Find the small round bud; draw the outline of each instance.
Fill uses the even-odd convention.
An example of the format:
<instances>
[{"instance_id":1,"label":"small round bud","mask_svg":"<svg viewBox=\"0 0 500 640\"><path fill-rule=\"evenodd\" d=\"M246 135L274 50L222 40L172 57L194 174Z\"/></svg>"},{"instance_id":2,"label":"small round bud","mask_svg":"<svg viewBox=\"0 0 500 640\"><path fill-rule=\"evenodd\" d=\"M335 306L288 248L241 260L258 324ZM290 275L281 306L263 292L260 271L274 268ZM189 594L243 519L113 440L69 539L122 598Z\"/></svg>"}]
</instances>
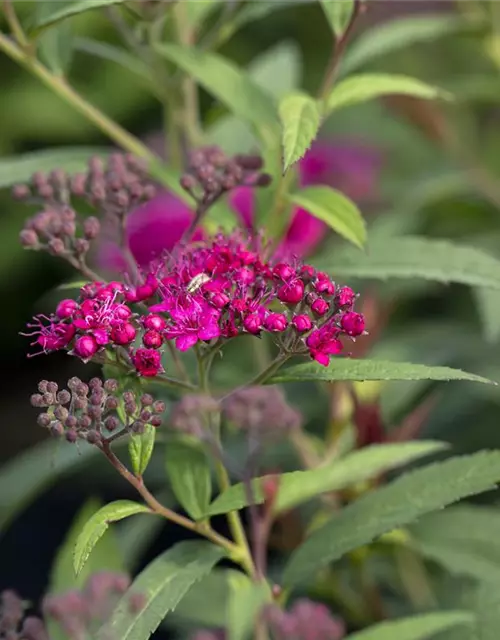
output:
<instances>
[{"instance_id":1,"label":"small round bud","mask_svg":"<svg viewBox=\"0 0 500 640\"><path fill-rule=\"evenodd\" d=\"M135 402L135 394L131 391L125 391L122 396L125 403L128 403Z\"/></svg>"},{"instance_id":2,"label":"small round bud","mask_svg":"<svg viewBox=\"0 0 500 640\"><path fill-rule=\"evenodd\" d=\"M49 393L56 394L58 390L58 386L56 382L50 381L47 385L47 390Z\"/></svg>"},{"instance_id":3,"label":"small round bud","mask_svg":"<svg viewBox=\"0 0 500 640\"><path fill-rule=\"evenodd\" d=\"M99 406L93 406L93 405L88 408L87 413L88 415L92 420L99 421L101 420L103 413L103 409Z\"/></svg>"},{"instance_id":4,"label":"small round bud","mask_svg":"<svg viewBox=\"0 0 500 640\"><path fill-rule=\"evenodd\" d=\"M68 404L70 402L71 398L71 394L66 389L62 389L64 390L59 391L56 398L58 403L62 405Z\"/></svg>"},{"instance_id":5,"label":"small round bud","mask_svg":"<svg viewBox=\"0 0 500 640\"><path fill-rule=\"evenodd\" d=\"M142 406L147 407L145 406L150 406L152 405L154 401L153 397L149 394L143 394L140 399L140 402Z\"/></svg>"},{"instance_id":6,"label":"small round bud","mask_svg":"<svg viewBox=\"0 0 500 640\"><path fill-rule=\"evenodd\" d=\"M245 170L251 171L255 171L260 170L263 166L263 160L261 156L255 155L237 155L234 159L239 165L241 167Z\"/></svg>"},{"instance_id":7,"label":"small round bud","mask_svg":"<svg viewBox=\"0 0 500 640\"><path fill-rule=\"evenodd\" d=\"M109 393L115 393L118 389L118 381L114 379L107 379L104 383L104 389Z\"/></svg>"},{"instance_id":8,"label":"small round bud","mask_svg":"<svg viewBox=\"0 0 500 640\"><path fill-rule=\"evenodd\" d=\"M142 411L141 412L139 418L143 421L147 423L148 423L152 415L150 411L146 409Z\"/></svg>"},{"instance_id":9,"label":"small round bud","mask_svg":"<svg viewBox=\"0 0 500 640\"><path fill-rule=\"evenodd\" d=\"M105 402L105 408L108 410L116 410L118 407L118 403L119 405L118 399L114 397L108 397Z\"/></svg>"},{"instance_id":10,"label":"small round bud","mask_svg":"<svg viewBox=\"0 0 500 640\"><path fill-rule=\"evenodd\" d=\"M14 199L19 200L23 200L29 197L31 194L30 190L28 186L24 184L18 184L13 187L12 191L12 195Z\"/></svg>"},{"instance_id":11,"label":"small round bud","mask_svg":"<svg viewBox=\"0 0 500 640\"><path fill-rule=\"evenodd\" d=\"M263 173L259 175L255 181L254 185L257 187L268 187L272 182L272 178L271 174Z\"/></svg>"},{"instance_id":12,"label":"small round bud","mask_svg":"<svg viewBox=\"0 0 500 640\"><path fill-rule=\"evenodd\" d=\"M90 417L91 416L85 414L85 415L81 416L78 421L78 427L82 429L89 429L91 426L92 421Z\"/></svg>"},{"instance_id":13,"label":"small round bud","mask_svg":"<svg viewBox=\"0 0 500 640\"><path fill-rule=\"evenodd\" d=\"M71 391L75 391L80 384L82 384L82 382L77 376L71 378L68 382L68 387Z\"/></svg>"},{"instance_id":14,"label":"small round bud","mask_svg":"<svg viewBox=\"0 0 500 640\"><path fill-rule=\"evenodd\" d=\"M33 394L30 399L31 405L34 407L42 407L46 406L44 402L44 396L40 394Z\"/></svg>"},{"instance_id":15,"label":"small round bud","mask_svg":"<svg viewBox=\"0 0 500 640\"><path fill-rule=\"evenodd\" d=\"M69 415L66 419L64 423L65 427L70 428L74 428L76 427L78 423L78 419L73 415Z\"/></svg>"},{"instance_id":16,"label":"small round bud","mask_svg":"<svg viewBox=\"0 0 500 640\"><path fill-rule=\"evenodd\" d=\"M140 434L144 433L145 428L145 424L144 421L140 420L135 420L131 426L132 431L135 433Z\"/></svg>"},{"instance_id":17,"label":"small round bud","mask_svg":"<svg viewBox=\"0 0 500 640\"><path fill-rule=\"evenodd\" d=\"M78 433L73 429L68 429L70 430L66 431L65 435L67 442L71 443L75 443L77 441L78 437Z\"/></svg>"},{"instance_id":18,"label":"small round bud","mask_svg":"<svg viewBox=\"0 0 500 640\"><path fill-rule=\"evenodd\" d=\"M103 400L104 396L102 390L98 390L100 391L94 391L91 395L89 401L90 399L90 404L94 406L100 406Z\"/></svg>"},{"instance_id":19,"label":"small round bud","mask_svg":"<svg viewBox=\"0 0 500 640\"><path fill-rule=\"evenodd\" d=\"M68 410L64 407L60 406L57 406L54 411L54 417L63 422L66 420L69 414Z\"/></svg>"},{"instance_id":20,"label":"small round bud","mask_svg":"<svg viewBox=\"0 0 500 640\"><path fill-rule=\"evenodd\" d=\"M52 238L48 243L48 248L51 255L57 256L61 256L66 253L66 249L63 241L59 238Z\"/></svg>"},{"instance_id":21,"label":"small round bud","mask_svg":"<svg viewBox=\"0 0 500 640\"><path fill-rule=\"evenodd\" d=\"M88 402L87 398L83 397L76 397L74 400L74 408L78 410L84 410L88 407Z\"/></svg>"},{"instance_id":22,"label":"small round bud","mask_svg":"<svg viewBox=\"0 0 500 640\"><path fill-rule=\"evenodd\" d=\"M162 345L163 341L162 335L156 331L147 331L143 337L143 343L145 347L150 348L157 349Z\"/></svg>"},{"instance_id":23,"label":"small round bud","mask_svg":"<svg viewBox=\"0 0 500 640\"><path fill-rule=\"evenodd\" d=\"M87 253L89 251L90 247L89 241L83 238L77 238L74 243L74 247L75 251L78 255L82 255Z\"/></svg>"},{"instance_id":24,"label":"small round bud","mask_svg":"<svg viewBox=\"0 0 500 640\"><path fill-rule=\"evenodd\" d=\"M85 219L83 223L83 228L84 234L86 239L91 240L95 239L99 235L101 227L100 222L96 217L92 216Z\"/></svg>"},{"instance_id":25,"label":"small round bud","mask_svg":"<svg viewBox=\"0 0 500 640\"><path fill-rule=\"evenodd\" d=\"M89 431L86 437L87 442L94 445L99 443L103 440L102 439L101 435L95 430L90 430L92 431Z\"/></svg>"},{"instance_id":26,"label":"small round bud","mask_svg":"<svg viewBox=\"0 0 500 640\"><path fill-rule=\"evenodd\" d=\"M73 350L74 350L74 353L85 361L93 357L99 349L99 345L94 337L90 335L85 335L78 338L75 342Z\"/></svg>"},{"instance_id":27,"label":"small round bud","mask_svg":"<svg viewBox=\"0 0 500 640\"><path fill-rule=\"evenodd\" d=\"M79 382L79 383L75 390L78 397L82 397L80 398L86 397L89 392L89 388L88 385L80 381Z\"/></svg>"},{"instance_id":28,"label":"small round bud","mask_svg":"<svg viewBox=\"0 0 500 640\"><path fill-rule=\"evenodd\" d=\"M34 230L30 229L23 229L19 235L19 240L21 245L26 248L34 248L38 246L39 242L38 235Z\"/></svg>"},{"instance_id":29,"label":"small round bud","mask_svg":"<svg viewBox=\"0 0 500 640\"><path fill-rule=\"evenodd\" d=\"M158 400L159 401L155 401L152 408L154 413L161 413L165 412L166 407L165 402Z\"/></svg>"},{"instance_id":30,"label":"small round bud","mask_svg":"<svg viewBox=\"0 0 500 640\"><path fill-rule=\"evenodd\" d=\"M117 429L120 423L118 419L114 416L108 416L104 422L104 425L107 430L111 432Z\"/></svg>"},{"instance_id":31,"label":"small round bud","mask_svg":"<svg viewBox=\"0 0 500 640\"><path fill-rule=\"evenodd\" d=\"M180 182L181 187L186 191L190 192L195 188L197 183L195 178L191 175L190 174L186 174L181 177Z\"/></svg>"},{"instance_id":32,"label":"small round bud","mask_svg":"<svg viewBox=\"0 0 500 640\"><path fill-rule=\"evenodd\" d=\"M95 377L90 380L88 384L90 389L94 390L101 389L103 385L103 384L100 378Z\"/></svg>"},{"instance_id":33,"label":"small round bud","mask_svg":"<svg viewBox=\"0 0 500 640\"><path fill-rule=\"evenodd\" d=\"M53 406L55 403L55 397L53 394L46 392L48 393L43 394L43 401L44 405L41 406Z\"/></svg>"},{"instance_id":34,"label":"small round bud","mask_svg":"<svg viewBox=\"0 0 500 640\"><path fill-rule=\"evenodd\" d=\"M165 319L160 316L155 314L147 315L143 320L143 325L146 330L150 330L158 332L162 331L166 327L166 323Z\"/></svg>"},{"instance_id":35,"label":"small round bud","mask_svg":"<svg viewBox=\"0 0 500 640\"><path fill-rule=\"evenodd\" d=\"M38 383L38 389L42 394L47 392L47 388L48 382L47 380L43 380Z\"/></svg>"},{"instance_id":36,"label":"small round bud","mask_svg":"<svg viewBox=\"0 0 500 640\"><path fill-rule=\"evenodd\" d=\"M137 409L136 403L134 402L126 402L124 406L125 412L127 415L131 416L135 414Z\"/></svg>"},{"instance_id":37,"label":"small round bud","mask_svg":"<svg viewBox=\"0 0 500 640\"><path fill-rule=\"evenodd\" d=\"M59 437L63 435L64 433L64 428L61 422L53 422L50 428L50 431L52 436ZM67 431L66 436L67 438L69 431L68 433Z\"/></svg>"},{"instance_id":38,"label":"small round bud","mask_svg":"<svg viewBox=\"0 0 500 640\"><path fill-rule=\"evenodd\" d=\"M42 427L47 428L51 424L52 420L50 415L46 413L42 413L38 415L37 420L37 424Z\"/></svg>"},{"instance_id":39,"label":"small round bud","mask_svg":"<svg viewBox=\"0 0 500 640\"><path fill-rule=\"evenodd\" d=\"M152 426L156 428L161 426L162 422L162 420L161 416L157 415L153 415L149 421L149 422Z\"/></svg>"}]
</instances>

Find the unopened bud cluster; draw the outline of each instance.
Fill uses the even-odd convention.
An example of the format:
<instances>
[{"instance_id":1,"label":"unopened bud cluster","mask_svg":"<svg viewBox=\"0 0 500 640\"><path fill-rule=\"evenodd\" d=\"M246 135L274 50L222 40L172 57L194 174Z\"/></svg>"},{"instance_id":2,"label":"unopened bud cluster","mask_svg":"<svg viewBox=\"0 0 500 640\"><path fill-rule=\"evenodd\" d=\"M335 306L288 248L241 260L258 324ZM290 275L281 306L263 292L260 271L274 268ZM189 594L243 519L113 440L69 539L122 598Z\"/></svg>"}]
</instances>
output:
<instances>
[{"instance_id":1,"label":"unopened bud cluster","mask_svg":"<svg viewBox=\"0 0 500 640\"><path fill-rule=\"evenodd\" d=\"M31 405L45 410L39 414L37 422L54 436L63 437L71 444L83 439L91 444L99 445L108 438L128 433L143 433L147 424L158 428L162 423L162 415L165 410L165 404L161 401L155 401L150 394L137 394L132 391L119 392L118 382L112 378L102 381L98 378L91 379L88 384L73 376L68 382L68 388L59 390L55 382L42 380L38 386L39 393L31 395Z\"/></svg>"},{"instance_id":2,"label":"unopened bud cluster","mask_svg":"<svg viewBox=\"0 0 500 640\"><path fill-rule=\"evenodd\" d=\"M270 176L262 172L263 162L262 157L255 155L237 155L233 157L227 157L219 147L206 147L193 152L190 159L188 170L181 180L181 185L197 202L207 202L214 201L223 194L239 186L246 186L259 187L268 186L270 182Z\"/></svg>"},{"instance_id":3,"label":"unopened bud cluster","mask_svg":"<svg viewBox=\"0 0 500 640\"><path fill-rule=\"evenodd\" d=\"M169 420L169 425L175 429L188 435L202 438L207 426L207 419L210 414L218 414L220 411L219 403L213 398L209 396L201 394L187 394L177 402L172 411Z\"/></svg>"},{"instance_id":4,"label":"unopened bud cluster","mask_svg":"<svg viewBox=\"0 0 500 640\"><path fill-rule=\"evenodd\" d=\"M33 616L25 616L26 605L15 592L10 590L5 590L0 595L0 640L50 640L44 623L40 618Z\"/></svg>"},{"instance_id":5,"label":"unopened bud cluster","mask_svg":"<svg viewBox=\"0 0 500 640\"><path fill-rule=\"evenodd\" d=\"M273 640L340 640L345 637L346 630L344 622L340 618L333 616L327 606L305 599L298 599L287 612L276 606L272 605L265 610L264 617L271 631Z\"/></svg>"}]
</instances>

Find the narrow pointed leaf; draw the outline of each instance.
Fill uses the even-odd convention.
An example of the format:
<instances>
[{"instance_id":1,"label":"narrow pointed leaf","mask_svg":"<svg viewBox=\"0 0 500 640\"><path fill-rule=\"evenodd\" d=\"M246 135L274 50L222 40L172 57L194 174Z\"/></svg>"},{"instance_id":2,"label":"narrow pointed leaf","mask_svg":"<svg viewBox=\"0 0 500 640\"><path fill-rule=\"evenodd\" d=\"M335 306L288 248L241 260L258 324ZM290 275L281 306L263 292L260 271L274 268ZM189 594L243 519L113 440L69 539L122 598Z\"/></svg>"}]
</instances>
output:
<instances>
[{"instance_id":1,"label":"narrow pointed leaf","mask_svg":"<svg viewBox=\"0 0 500 640\"><path fill-rule=\"evenodd\" d=\"M309 148L316 136L320 125L320 114L317 102L311 97L305 94L292 94L287 96L280 102L279 111L283 129L282 135L284 156L284 172L302 157Z\"/></svg>"},{"instance_id":2,"label":"narrow pointed leaf","mask_svg":"<svg viewBox=\"0 0 500 640\"><path fill-rule=\"evenodd\" d=\"M271 591L267 582L252 583L244 574L233 575L231 581L231 590L227 607L228 611L227 618L227 630L228 640L248 640L251 636L251 632L255 625L255 621L260 614L263 607L266 603L272 601Z\"/></svg>"},{"instance_id":3,"label":"narrow pointed leaf","mask_svg":"<svg viewBox=\"0 0 500 640\"><path fill-rule=\"evenodd\" d=\"M349 454L343 458L334 460L329 464L312 470L291 472L281 475L278 494L274 511L280 512L298 505L322 493L336 491L377 476L383 472L400 467L417 459L443 450L448 445L435 441L417 441L407 443L374 445ZM210 506L209 513L213 515L241 509L248 505L248 498L244 486L240 483L221 494ZM257 503L263 502L264 497L261 489L263 478L257 478L253 484L254 498Z\"/></svg>"},{"instance_id":4,"label":"narrow pointed leaf","mask_svg":"<svg viewBox=\"0 0 500 640\"><path fill-rule=\"evenodd\" d=\"M419 278L446 283L458 283L466 285L500 289L500 260L479 249L447 241L418 237L408 236L404 237L379 238L367 244L366 251L362 254L347 247L327 256L320 256L315 262L315 266L343 277L375 279L404 278Z\"/></svg>"},{"instance_id":5,"label":"narrow pointed leaf","mask_svg":"<svg viewBox=\"0 0 500 640\"><path fill-rule=\"evenodd\" d=\"M138 476L142 476L146 469L153 453L156 434L156 430L151 424L146 424L143 433L131 435L129 442L129 454L134 474Z\"/></svg>"},{"instance_id":6,"label":"narrow pointed leaf","mask_svg":"<svg viewBox=\"0 0 500 640\"><path fill-rule=\"evenodd\" d=\"M218 561L224 557L225 553L223 549L205 541L185 541L176 545L159 556L142 571L117 605L108 622L99 629L96 635L96 640L107 640L111 637L123 640L146 640L151 636L168 613L173 610L193 585L209 573ZM142 606L138 612L129 605L136 598L142 599Z\"/></svg>"},{"instance_id":7,"label":"narrow pointed leaf","mask_svg":"<svg viewBox=\"0 0 500 640\"><path fill-rule=\"evenodd\" d=\"M55 3L54 11L45 14L37 20L34 26L30 31L30 36L37 37L41 33L56 24L62 21L90 10L97 9L123 3L127 0L81 0L75 2L65 3L65 6L59 6L63 3L59 2Z\"/></svg>"},{"instance_id":8,"label":"narrow pointed leaf","mask_svg":"<svg viewBox=\"0 0 500 640\"><path fill-rule=\"evenodd\" d=\"M364 221L359 210L355 204L340 192L326 186L311 186L290 195L290 199L292 203L307 210L310 214L323 221L340 235L358 247L362 248L366 241L366 229Z\"/></svg>"},{"instance_id":9,"label":"narrow pointed leaf","mask_svg":"<svg viewBox=\"0 0 500 640\"><path fill-rule=\"evenodd\" d=\"M166 468L172 489L180 504L193 519L198 520L203 518L210 502L211 494L211 469L206 454L197 445L179 441L172 441L167 444L166 451Z\"/></svg>"},{"instance_id":10,"label":"narrow pointed leaf","mask_svg":"<svg viewBox=\"0 0 500 640\"><path fill-rule=\"evenodd\" d=\"M337 38L342 36L350 22L354 7L354 0L319 0L333 32Z\"/></svg>"},{"instance_id":11,"label":"narrow pointed leaf","mask_svg":"<svg viewBox=\"0 0 500 640\"><path fill-rule=\"evenodd\" d=\"M63 22L42 35L38 43L38 50L41 60L57 75L63 75L68 69L72 59L73 51L73 36L72 27L69 22ZM39 20L43 21L45 17L50 15L61 8L61 2L57 0L39 2L36 7L36 14Z\"/></svg>"},{"instance_id":12,"label":"narrow pointed leaf","mask_svg":"<svg viewBox=\"0 0 500 640\"><path fill-rule=\"evenodd\" d=\"M447 612L426 613L415 616L380 623L356 633L347 636L346 640L427 640L435 634L453 627L466 625L469 626L473 624L474 620L474 616L471 612L465 611L445 611Z\"/></svg>"},{"instance_id":13,"label":"narrow pointed leaf","mask_svg":"<svg viewBox=\"0 0 500 640\"><path fill-rule=\"evenodd\" d=\"M73 562L74 569L76 576L80 573L96 544L106 531L110 523L118 521L135 514L144 513L150 513L150 509L144 505L134 502L126 500L119 500L106 505L97 511L85 524L81 530L75 545L74 551Z\"/></svg>"},{"instance_id":14,"label":"narrow pointed leaf","mask_svg":"<svg viewBox=\"0 0 500 640\"><path fill-rule=\"evenodd\" d=\"M310 362L289 367L282 369L269 380L269 384L297 381L324 381L328 382L341 381L390 380L435 380L440 381L465 380L491 384L497 383L477 375L453 368L441 366L428 366L421 364L406 363L363 359L333 358L329 366L325 367L315 362Z\"/></svg>"},{"instance_id":15,"label":"narrow pointed leaf","mask_svg":"<svg viewBox=\"0 0 500 640\"><path fill-rule=\"evenodd\" d=\"M408 473L382 488L365 495L345 508L312 534L292 555L285 569L284 582L289 586L314 575L316 571L358 547L368 544L384 533L413 522L422 516L442 508L463 498L493 489L500 480L500 451L482 451L472 455L454 457L444 462L432 464Z\"/></svg>"},{"instance_id":16,"label":"narrow pointed leaf","mask_svg":"<svg viewBox=\"0 0 500 640\"><path fill-rule=\"evenodd\" d=\"M475 295L479 314L483 328L484 335L487 341L491 343L499 342L500 336L500 293L487 288L479 288L474 291Z\"/></svg>"},{"instance_id":17,"label":"narrow pointed leaf","mask_svg":"<svg viewBox=\"0 0 500 640\"><path fill-rule=\"evenodd\" d=\"M387 95L407 95L423 99L450 99L450 94L436 87L430 85L418 79L402 75L368 73L349 77L339 82L332 91L327 101L327 108L329 112L364 102Z\"/></svg>"}]
</instances>

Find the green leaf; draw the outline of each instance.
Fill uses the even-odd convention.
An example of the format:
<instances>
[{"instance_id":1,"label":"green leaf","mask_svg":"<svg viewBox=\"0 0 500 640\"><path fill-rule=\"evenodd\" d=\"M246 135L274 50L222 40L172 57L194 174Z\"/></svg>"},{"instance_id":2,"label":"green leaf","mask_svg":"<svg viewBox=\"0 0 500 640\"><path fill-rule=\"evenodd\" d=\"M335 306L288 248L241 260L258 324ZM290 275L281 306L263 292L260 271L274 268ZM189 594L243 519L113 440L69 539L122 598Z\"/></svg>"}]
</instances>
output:
<instances>
[{"instance_id":1,"label":"green leaf","mask_svg":"<svg viewBox=\"0 0 500 640\"><path fill-rule=\"evenodd\" d=\"M320 125L320 114L317 102L311 97L305 94L298 93L285 96L278 107L283 128L284 170L285 171L302 157L309 148L316 136Z\"/></svg>"},{"instance_id":2,"label":"green leaf","mask_svg":"<svg viewBox=\"0 0 500 640\"><path fill-rule=\"evenodd\" d=\"M334 35L338 38L343 35L351 20L354 7L354 0L320 0L321 5L330 25Z\"/></svg>"},{"instance_id":3,"label":"green leaf","mask_svg":"<svg viewBox=\"0 0 500 640\"><path fill-rule=\"evenodd\" d=\"M102 157L108 154L110 150L100 147L68 147L66 148L56 148L33 152L6 158L0 160L0 188L10 187L18 183L28 182L32 175L37 171L49 172L55 169L62 168L69 173L78 172L86 170L88 160L95 155Z\"/></svg>"},{"instance_id":4,"label":"green leaf","mask_svg":"<svg viewBox=\"0 0 500 640\"><path fill-rule=\"evenodd\" d=\"M71 24L68 22L64 22L41 36L38 43L38 47L41 59L56 75L64 75L71 63L73 51L73 37ZM37 22L43 20L61 8L61 4L60 0L46 0L39 2L36 7Z\"/></svg>"},{"instance_id":5,"label":"green leaf","mask_svg":"<svg viewBox=\"0 0 500 640\"><path fill-rule=\"evenodd\" d=\"M143 513L151 513L150 509L146 506L138 503L126 500L119 500L106 505L92 515L81 529L74 548L73 565L75 574L79 575L96 544L108 529L110 523L115 522L136 514Z\"/></svg>"},{"instance_id":6,"label":"green leaf","mask_svg":"<svg viewBox=\"0 0 500 640\"><path fill-rule=\"evenodd\" d=\"M231 582L231 591L228 603L228 611L227 630L228 640L247 640L252 632L257 618L266 602L272 601L271 592L269 586L266 582L253 583L243 574L233 575Z\"/></svg>"},{"instance_id":7,"label":"green leaf","mask_svg":"<svg viewBox=\"0 0 500 640\"><path fill-rule=\"evenodd\" d=\"M146 514L141 514L125 521L117 527L117 531L119 544L128 569L131 574L134 571L145 553L156 539L162 529L165 525L165 520L161 518L153 518ZM171 495L164 497L159 497L160 502L165 506L170 506L168 502L172 503Z\"/></svg>"},{"instance_id":8,"label":"green leaf","mask_svg":"<svg viewBox=\"0 0 500 640\"><path fill-rule=\"evenodd\" d=\"M484 335L487 341L491 343L497 343L500 337L500 293L487 288L477 288L474 292L477 302L477 306L483 329Z\"/></svg>"},{"instance_id":9,"label":"green leaf","mask_svg":"<svg viewBox=\"0 0 500 640\"><path fill-rule=\"evenodd\" d=\"M269 380L269 384L281 383L306 380L331 382L338 381L393 380L435 380L439 381L466 380L490 384L497 384L497 383L477 375L448 367L440 366L429 366L418 364L363 359L333 358L329 366L325 367L315 362L310 362L283 368Z\"/></svg>"},{"instance_id":10,"label":"green leaf","mask_svg":"<svg viewBox=\"0 0 500 640\"><path fill-rule=\"evenodd\" d=\"M280 476L279 492L276 500L275 511L279 512L289 509L322 493L342 490L352 485L376 476L385 471L397 468L417 459L444 449L448 445L435 441L416 441L399 444L391 444L373 445L347 455L343 458L333 460L330 464L311 470L285 473ZM222 493L210 506L209 513L213 515L241 509L249 504L244 485L239 483ZM262 502L264 498L261 490L263 478L258 478L253 481L253 491L256 504Z\"/></svg>"},{"instance_id":11,"label":"green leaf","mask_svg":"<svg viewBox=\"0 0 500 640\"><path fill-rule=\"evenodd\" d=\"M320 256L313 262L317 267L343 277L374 279L405 278L419 278L446 283L458 283L466 285L500 289L500 261L485 252L475 248L442 240L407 236L403 237L379 238L367 244L366 251L362 254L347 247L334 252L327 256Z\"/></svg>"},{"instance_id":12,"label":"green leaf","mask_svg":"<svg viewBox=\"0 0 500 640\"><path fill-rule=\"evenodd\" d=\"M452 34L471 27L461 17L457 17L447 13L440 14L414 15L384 22L366 30L347 50L341 65L341 70L343 74L349 73L381 56L398 51L414 44L438 40L447 35Z\"/></svg>"},{"instance_id":13,"label":"green leaf","mask_svg":"<svg viewBox=\"0 0 500 640\"><path fill-rule=\"evenodd\" d=\"M166 448L166 468L172 489L180 504L195 521L203 518L210 502L211 494L211 471L207 456L197 443L190 443L178 440L168 442Z\"/></svg>"},{"instance_id":14,"label":"green leaf","mask_svg":"<svg viewBox=\"0 0 500 640\"><path fill-rule=\"evenodd\" d=\"M130 436L129 445L129 454L133 470L135 475L139 476L143 475L149 463L154 449L156 430L152 425L146 423L144 432L141 434L134 434Z\"/></svg>"},{"instance_id":15,"label":"green leaf","mask_svg":"<svg viewBox=\"0 0 500 640\"><path fill-rule=\"evenodd\" d=\"M310 213L327 224L340 235L358 247L362 247L366 241L366 231L365 224L360 212L355 204L340 192L326 186L311 186L290 195L290 199L292 203L305 209Z\"/></svg>"},{"instance_id":16,"label":"green leaf","mask_svg":"<svg viewBox=\"0 0 500 640\"><path fill-rule=\"evenodd\" d=\"M52 11L45 14L37 19L33 27L29 32L30 37L36 37L49 28L58 23L69 18L90 10L97 9L123 3L127 0L79 0L81 1L67 3L62 8L60 2L54 2L54 7Z\"/></svg>"},{"instance_id":17,"label":"green leaf","mask_svg":"<svg viewBox=\"0 0 500 640\"><path fill-rule=\"evenodd\" d=\"M472 613L465 611L445 611L447 612L426 613L410 617L380 623L356 633L348 635L345 640L429 640L431 634L435 634L448 628L463 625L472 625L474 621L474 617Z\"/></svg>"},{"instance_id":18,"label":"green leaf","mask_svg":"<svg viewBox=\"0 0 500 640\"><path fill-rule=\"evenodd\" d=\"M312 576L319 569L358 547L368 544L384 533L408 524L426 514L444 507L463 498L493 489L500 480L500 451L482 451L472 455L454 457L444 462L432 464L408 473L382 488L369 493L346 507L310 536L292 555L285 569L284 582L289 586Z\"/></svg>"},{"instance_id":19,"label":"green leaf","mask_svg":"<svg viewBox=\"0 0 500 640\"><path fill-rule=\"evenodd\" d=\"M206 0L199 2L185 2L185 9L190 28L194 31L198 31L203 24L219 7L221 0Z\"/></svg>"},{"instance_id":20,"label":"green leaf","mask_svg":"<svg viewBox=\"0 0 500 640\"><path fill-rule=\"evenodd\" d=\"M274 137L278 134L279 128L278 114L272 98L250 78L248 74L220 55L201 51L172 44L158 45L158 52L192 76L210 93L223 103L234 113L254 125L261 135L265 138Z\"/></svg>"},{"instance_id":21,"label":"green leaf","mask_svg":"<svg viewBox=\"0 0 500 640\"><path fill-rule=\"evenodd\" d=\"M124 595L107 623L100 628L96 635L96 640L107 640L111 637L123 640L147 640L156 629L169 611L173 611L183 597L195 583L208 574L217 562L224 557L225 553L223 549L204 541L186 541L177 544L159 556L141 572L125 595ZM137 596L145 601L139 612L132 610L129 603Z\"/></svg>"},{"instance_id":22,"label":"green leaf","mask_svg":"<svg viewBox=\"0 0 500 640\"><path fill-rule=\"evenodd\" d=\"M333 89L327 101L327 108L329 112L364 102L387 95L408 95L424 99L450 99L450 94L436 87L430 85L418 79L403 75L397 75L377 73L371 74L367 73L348 77L337 84Z\"/></svg>"},{"instance_id":23,"label":"green leaf","mask_svg":"<svg viewBox=\"0 0 500 640\"><path fill-rule=\"evenodd\" d=\"M475 616L474 634L472 640L497 640L500 623L500 581L493 586L487 585L482 586L474 595L474 604L473 609Z\"/></svg>"},{"instance_id":24,"label":"green leaf","mask_svg":"<svg viewBox=\"0 0 500 640\"><path fill-rule=\"evenodd\" d=\"M0 530L5 530L12 520L40 493L53 484L55 480L70 473L75 473L85 467L93 457L97 456L98 452L97 448L89 446L82 447L79 451L73 447L58 447L54 440L50 439L17 456L2 467L0 471Z\"/></svg>"}]
</instances>

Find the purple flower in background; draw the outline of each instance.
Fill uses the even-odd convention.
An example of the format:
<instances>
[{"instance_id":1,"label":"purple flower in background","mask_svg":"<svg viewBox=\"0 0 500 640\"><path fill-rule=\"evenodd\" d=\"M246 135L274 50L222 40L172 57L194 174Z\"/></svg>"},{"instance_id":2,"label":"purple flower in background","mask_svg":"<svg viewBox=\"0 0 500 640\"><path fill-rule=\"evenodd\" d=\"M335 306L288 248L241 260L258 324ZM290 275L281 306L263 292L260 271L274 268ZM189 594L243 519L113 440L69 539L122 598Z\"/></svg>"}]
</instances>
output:
<instances>
[{"instance_id":1,"label":"purple flower in background","mask_svg":"<svg viewBox=\"0 0 500 640\"><path fill-rule=\"evenodd\" d=\"M299 165L299 179L301 187L323 184L336 188L355 201L362 202L374 196L381 162L380 153L374 149L352 141L340 142L316 141ZM193 218L193 212L187 204L171 193L163 191L148 202L138 207L128 215L126 228L130 250L139 266L146 266L165 251L171 251L180 240ZM293 213L290 225L278 253L302 257L312 252L327 233L327 225L302 209L297 207ZM250 226L254 217L255 195L252 187L240 187L231 192L229 203L245 225ZM103 267L115 271L127 271L127 264L117 245L111 242L101 245L100 262ZM198 240L203 236L198 229L193 239Z\"/></svg>"}]
</instances>

